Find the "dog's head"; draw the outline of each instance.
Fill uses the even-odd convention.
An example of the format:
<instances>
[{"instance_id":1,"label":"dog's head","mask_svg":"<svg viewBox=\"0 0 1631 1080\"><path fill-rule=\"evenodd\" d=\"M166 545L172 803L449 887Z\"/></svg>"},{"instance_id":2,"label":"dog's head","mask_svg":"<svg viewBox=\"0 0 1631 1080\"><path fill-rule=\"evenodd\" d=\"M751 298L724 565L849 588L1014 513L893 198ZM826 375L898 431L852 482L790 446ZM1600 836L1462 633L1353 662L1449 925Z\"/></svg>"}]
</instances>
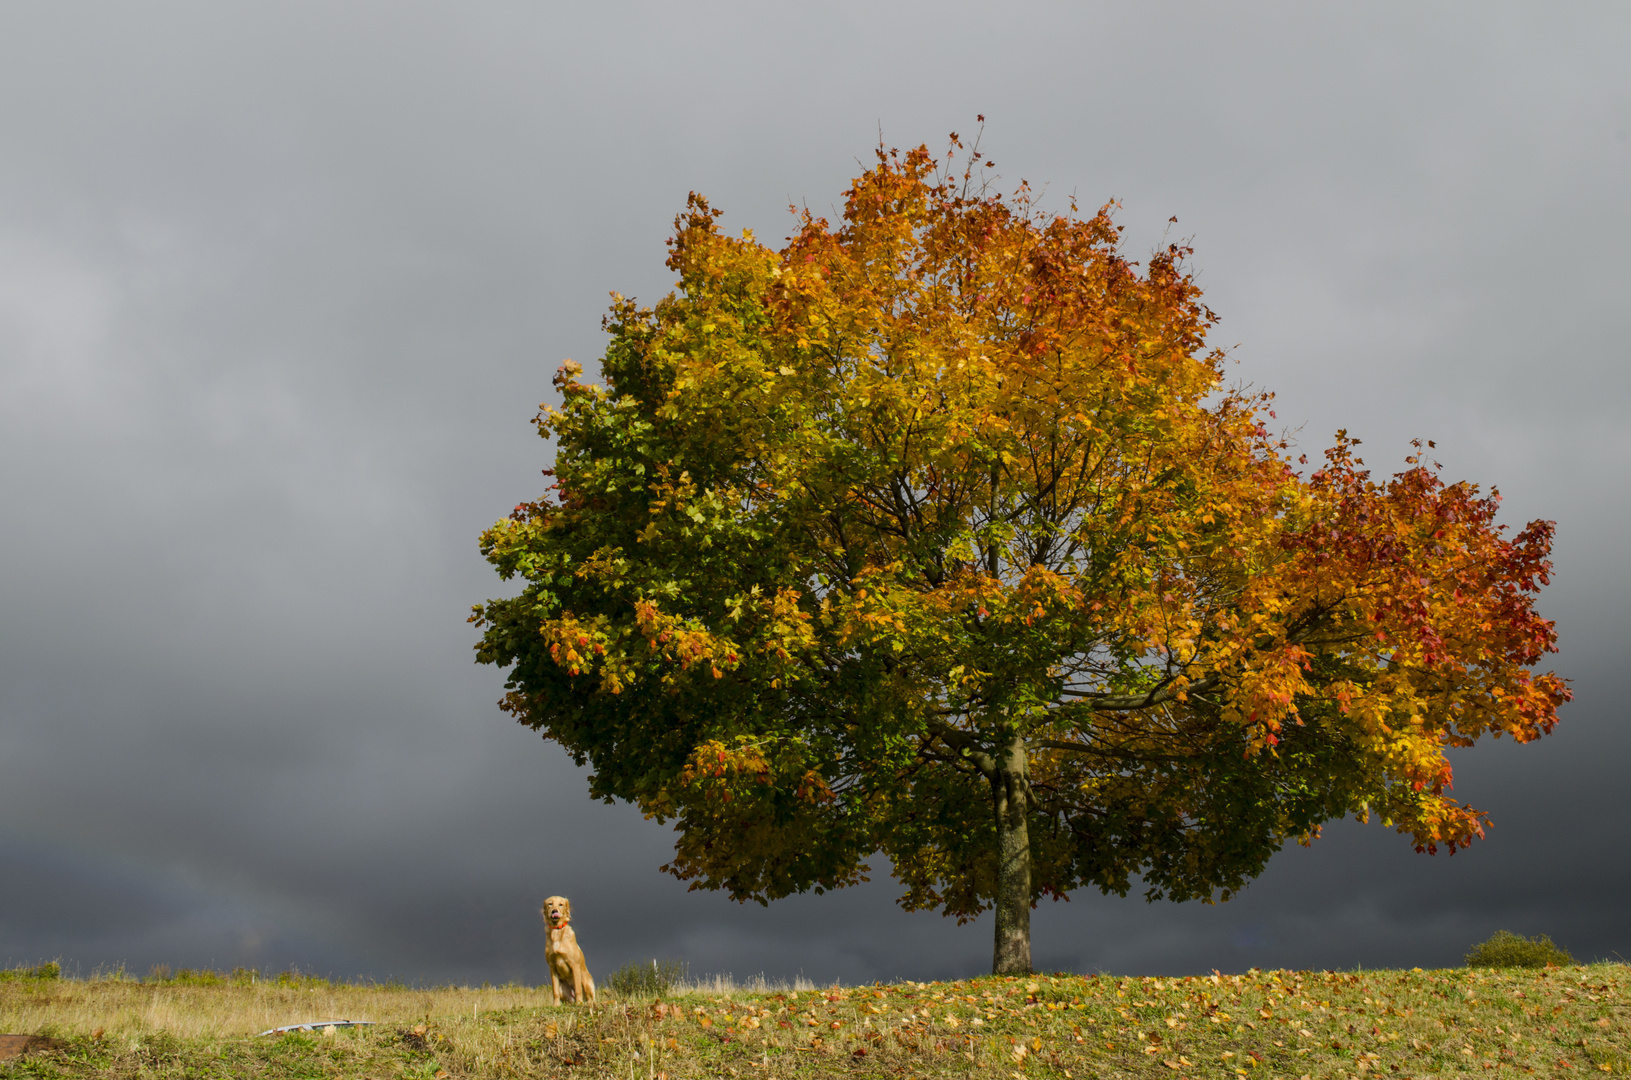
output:
<instances>
[{"instance_id":1,"label":"dog's head","mask_svg":"<svg viewBox=\"0 0 1631 1080\"><path fill-rule=\"evenodd\" d=\"M568 899L562 896L552 896L546 898L541 909L541 914L546 924L552 928L558 928L567 924L570 919L570 903Z\"/></svg>"}]
</instances>

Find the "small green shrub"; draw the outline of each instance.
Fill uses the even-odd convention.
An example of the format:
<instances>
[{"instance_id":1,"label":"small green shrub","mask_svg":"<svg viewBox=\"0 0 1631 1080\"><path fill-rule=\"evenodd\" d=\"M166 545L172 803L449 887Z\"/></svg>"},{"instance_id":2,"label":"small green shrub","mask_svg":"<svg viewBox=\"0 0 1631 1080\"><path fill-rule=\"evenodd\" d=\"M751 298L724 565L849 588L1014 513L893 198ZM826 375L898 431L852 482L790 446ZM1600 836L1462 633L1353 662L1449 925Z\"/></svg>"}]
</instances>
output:
<instances>
[{"instance_id":1,"label":"small green shrub","mask_svg":"<svg viewBox=\"0 0 1631 1080\"><path fill-rule=\"evenodd\" d=\"M61 967L58 961L50 961L31 968L22 967L4 970L0 970L0 982L31 980L59 980L61 976Z\"/></svg>"},{"instance_id":2,"label":"small green shrub","mask_svg":"<svg viewBox=\"0 0 1631 1080\"><path fill-rule=\"evenodd\" d=\"M296 969L291 968L280 973L276 977L275 982L277 986L285 988L308 989L322 989L331 988L337 985L326 978L321 976L303 974Z\"/></svg>"},{"instance_id":3,"label":"small green shrub","mask_svg":"<svg viewBox=\"0 0 1631 1080\"><path fill-rule=\"evenodd\" d=\"M196 970L184 968L177 971L171 981L179 985L204 986L217 986L226 981L220 973L209 969L202 969Z\"/></svg>"},{"instance_id":4,"label":"small green shrub","mask_svg":"<svg viewBox=\"0 0 1631 1080\"><path fill-rule=\"evenodd\" d=\"M685 962L673 959L660 961L654 959L646 963L630 963L607 976L606 986L618 997L626 998L662 996L687 977L688 966Z\"/></svg>"},{"instance_id":5,"label":"small green shrub","mask_svg":"<svg viewBox=\"0 0 1631 1080\"><path fill-rule=\"evenodd\" d=\"M1570 953L1553 943L1549 936L1545 934L1529 939L1502 929L1487 940L1474 946L1465 958L1468 967L1491 968L1540 968L1548 965L1567 966L1577 963Z\"/></svg>"}]
</instances>

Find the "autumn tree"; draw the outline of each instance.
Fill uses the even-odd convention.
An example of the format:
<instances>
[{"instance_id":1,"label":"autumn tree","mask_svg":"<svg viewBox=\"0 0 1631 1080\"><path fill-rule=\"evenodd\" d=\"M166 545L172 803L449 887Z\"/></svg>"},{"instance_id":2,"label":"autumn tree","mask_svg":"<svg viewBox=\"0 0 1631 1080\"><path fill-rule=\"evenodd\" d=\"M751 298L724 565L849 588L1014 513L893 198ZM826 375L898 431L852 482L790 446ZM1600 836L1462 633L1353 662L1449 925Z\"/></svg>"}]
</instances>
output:
<instances>
[{"instance_id":1,"label":"autumn tree","mask_svg":"<svg viewBox=\"0 0 1631 1080\"><path fill-rule=\"evenodd\" d=\"M669 873L746 901L855 884L880 852L906 889L900 903L965 918L995 908L995 972L1027 972L1031 907L1085 886L1125 895L1137 879L1148 898L1227 900L1288 840L1310 841L1328 819L1375 814L1430 853L1483 835L1484 815L1452 798L1446 750L1504 733L1523 743L1549 731L1569 691L1558 677L1529 670L1556 641L1533 602L1547 575L1552 523L1536 521L1509 538L1495 522L1498 496L1441 480L1419 447L1396 476L1373 480L1344 434L1307 475L1266 426L1268 397L1229 388L1205 336L1214 321L1176 245L1131 263L1110 215L1041 214L1024 187L1008 197L979 188L976 151L959 167L919 150L883 153L847 193L840 224L804 213L783 250L721 232L708 202L693 194L669 244L679 288L648 310L614 294L599 386L568 361L555 376L562 405L540 409L538 431L556 443L552 489L482 534L482 551L521 594L477 606L478 660L510 669L503 708L592 766L591 795L629 800L679 833Z\"/></svg>"}]
</instances>

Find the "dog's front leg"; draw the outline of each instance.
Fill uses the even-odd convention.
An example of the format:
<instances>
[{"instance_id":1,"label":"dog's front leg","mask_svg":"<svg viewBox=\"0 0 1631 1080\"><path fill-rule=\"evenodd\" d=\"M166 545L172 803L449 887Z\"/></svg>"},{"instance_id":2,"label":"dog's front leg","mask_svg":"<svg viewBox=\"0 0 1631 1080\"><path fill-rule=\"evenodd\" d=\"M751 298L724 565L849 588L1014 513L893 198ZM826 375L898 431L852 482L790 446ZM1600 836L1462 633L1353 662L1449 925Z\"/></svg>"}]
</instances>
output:
<instances>
[{"instance_id":1,"label":"dog's front leg","mask_svg":"<svg viewBox=\"0 0 1631 1080\"><path fill-rule=\"evenodd\" d=\"M551 978L553 1005L560 1006L562 998L561 991L561 983L557 974L552 969L551 974Z\"/></svg>"}]
</instances>

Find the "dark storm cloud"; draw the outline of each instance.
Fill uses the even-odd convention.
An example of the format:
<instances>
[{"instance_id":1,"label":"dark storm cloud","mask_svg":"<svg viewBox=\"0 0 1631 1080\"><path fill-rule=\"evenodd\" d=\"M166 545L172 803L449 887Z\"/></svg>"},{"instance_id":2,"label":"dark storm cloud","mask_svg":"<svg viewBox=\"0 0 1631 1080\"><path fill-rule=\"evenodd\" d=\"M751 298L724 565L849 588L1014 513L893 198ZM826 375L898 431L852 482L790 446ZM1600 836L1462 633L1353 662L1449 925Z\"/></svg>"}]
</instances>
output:
<instances>
[{"instance_id":1,"label":"dark storm cloud","mask_svg":"<svg viewBox=\"0 0 1631 1080\"><path fill-rule=\"evenodd\" d=\"M686 956L698 971L853 979L976 973L989 963L989 927L897 912L884 865L867 888L744 909L656 874L671 840L629 808L589 803L579 770L494 709L500 678L471 664L468 604L505 589L474 552L478 530L539 489L547 452L526 423L561 358L595 359L608 289L654 300L669 287L661 243L691 188L770 241L787 232L789 202L829 214L876 140L936 146L982 111L1004 184L1030 179L1053 206L1118 198L1132 249L1193 236L1197 266L1241 379L1279 390L1278 416L1313 455L1340 425L1357 433L1379 473L1397 467L1411 437L1434 438L1449 476L1500 484L1510 521L1558 519L1558 580L1545 597L1580 697L1555 736L1527 748L1494 743L1458 757L1458 793L1495 815L1491 839L1453 858L1424 859L1379 826L1337 825L1312 849L1288 851L1239 899L1215 908L1083 895L1036 914L1039 965L1124 971L1446 962L1497 927L1549 933L1587 957L1627 951L1624 866L1603 845L1628 827L1619 778L1628 743L1615 693L1629 587L1617 567L1631 477L1623 308L1631 152L1630 17L1618 9L1371 8L1343 13L1264 7L1034 5L997 19L971 6L624 6L567 14L524 5L149 5L139 8L11 5L0 18L0 931L0 963L59 956L80 966L274 965L415 980L541 978L538 898L567 891L597 970L652 956Z\"/></svg>"}]
</instances>

